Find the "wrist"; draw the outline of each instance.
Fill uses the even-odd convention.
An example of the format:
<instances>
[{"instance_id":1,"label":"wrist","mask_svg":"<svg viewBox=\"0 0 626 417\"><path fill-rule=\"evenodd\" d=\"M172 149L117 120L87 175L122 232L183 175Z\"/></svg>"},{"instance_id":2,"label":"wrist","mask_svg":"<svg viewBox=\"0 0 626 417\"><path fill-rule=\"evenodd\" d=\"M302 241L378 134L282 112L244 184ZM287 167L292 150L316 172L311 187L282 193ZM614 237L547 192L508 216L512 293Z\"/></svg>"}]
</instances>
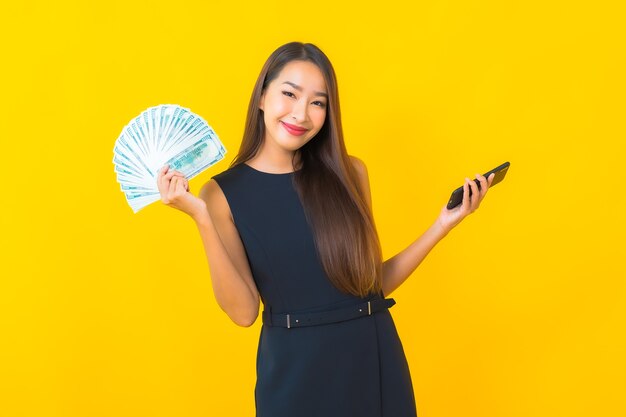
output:
<instances>
[{"instance_id":1,"label":"wrist","mask_svg":"<svg viewBox=\"0 0 626 417\"><path fill-rule=\"evenodd\" d=\"M198 209L194 212L190 213L190 215L194 221L196 223L199 225L206 224L211 221L210 216L206 207Z\"/></svg>"},{"instance_id":2,"label":"wrist","mask_svg":"<svg viewBox=\"0 0 626 417\"><path fill-rule=\"evenodd\" d=\"M441 223L439 219L437 219L431 226L431 230L437 235L443 237L444 237L450 232L451 228L444 227Z\"/></svg>"}]
</instances>

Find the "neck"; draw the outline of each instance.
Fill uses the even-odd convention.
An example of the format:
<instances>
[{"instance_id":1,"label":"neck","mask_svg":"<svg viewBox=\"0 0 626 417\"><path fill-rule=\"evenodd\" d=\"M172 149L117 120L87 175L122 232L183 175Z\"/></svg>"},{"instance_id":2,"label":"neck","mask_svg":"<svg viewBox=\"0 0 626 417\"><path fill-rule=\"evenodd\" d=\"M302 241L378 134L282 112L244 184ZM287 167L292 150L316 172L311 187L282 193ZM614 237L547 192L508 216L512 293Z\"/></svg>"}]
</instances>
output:
<instances>
[{"instance_id":1,"label":"neck","mask_svg":"<svg viewBox=\"0 0 626 417\"><path fill-rule=\"evenodd\" d=\"M247 161L248 164L261 170L271 172L288 172L300 169L300 154L299 150L293 151L286 151L283 149L273 149L266 146L267 141L264 141L264 146L263 144L255 156Z\"/></svg>"}]
</instances>

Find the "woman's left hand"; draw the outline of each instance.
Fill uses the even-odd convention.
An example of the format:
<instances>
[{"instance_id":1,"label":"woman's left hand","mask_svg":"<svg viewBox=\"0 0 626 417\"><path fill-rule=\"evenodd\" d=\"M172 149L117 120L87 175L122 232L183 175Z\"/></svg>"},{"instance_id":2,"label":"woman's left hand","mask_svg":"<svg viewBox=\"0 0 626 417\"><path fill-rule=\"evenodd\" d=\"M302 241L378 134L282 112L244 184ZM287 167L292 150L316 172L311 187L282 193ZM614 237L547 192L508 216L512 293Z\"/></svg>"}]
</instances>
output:
<instances>
[{"instance_id":1,"label":"woman's left hand","mask_svg":"<svg viewBox=\"0 0 626 417\"><path fill-rule=\"evenodd\" d=\"M483 175L475 174L480 183L480 191L475 181L465 178L465 182L463 186L463 196L462 203L451 210L447 209L447 203L443 207L437 221L439 224L447 233L464 219L468 215L472 213L477 209L484 198L496 174L492 173L487 180ZM471 198L469 195L469 187L471 187L472 193Z\"/></svg>"}]
</instances>

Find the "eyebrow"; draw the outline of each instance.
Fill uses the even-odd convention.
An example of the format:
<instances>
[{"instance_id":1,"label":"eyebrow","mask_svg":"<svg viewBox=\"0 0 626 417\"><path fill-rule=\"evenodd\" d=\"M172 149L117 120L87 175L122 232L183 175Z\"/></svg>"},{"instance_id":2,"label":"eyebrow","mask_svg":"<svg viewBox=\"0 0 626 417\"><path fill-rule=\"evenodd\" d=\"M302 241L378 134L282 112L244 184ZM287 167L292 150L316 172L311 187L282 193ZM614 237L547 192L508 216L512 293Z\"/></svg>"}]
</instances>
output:
<instances>
[{"instance_id":1,"label":"eyebrow","mask_svg":"<svg viewBox=\"0 0 626 417\"><path fill-rule=\"evenodd\" d=\"M299 86L294 83L289 81L286 81L282 84L288 84L299 91L302 91L302 87ZM328 94L327 94L323 92L315 92L316 96L322 96L328 99Z\"/></svg>"}]
</instances>

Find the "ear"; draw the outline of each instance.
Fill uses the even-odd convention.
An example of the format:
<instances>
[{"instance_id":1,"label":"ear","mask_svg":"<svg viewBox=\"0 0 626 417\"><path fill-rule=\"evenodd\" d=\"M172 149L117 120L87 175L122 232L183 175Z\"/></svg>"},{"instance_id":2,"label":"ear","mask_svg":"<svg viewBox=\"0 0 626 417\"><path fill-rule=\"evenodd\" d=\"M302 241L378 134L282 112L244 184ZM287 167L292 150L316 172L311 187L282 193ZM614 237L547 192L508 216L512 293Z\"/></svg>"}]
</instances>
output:
<instances>
[{"instance_id":1,"label":"ear","mask_svg":"<svg viewBox=\"0 0 626 417\"><path fill-rule=\"evenodd\" d=\"M260 97L258 106L260 110L264 111L264 99L265 91L264 89Z\"/></svg>"}]
</instances>

